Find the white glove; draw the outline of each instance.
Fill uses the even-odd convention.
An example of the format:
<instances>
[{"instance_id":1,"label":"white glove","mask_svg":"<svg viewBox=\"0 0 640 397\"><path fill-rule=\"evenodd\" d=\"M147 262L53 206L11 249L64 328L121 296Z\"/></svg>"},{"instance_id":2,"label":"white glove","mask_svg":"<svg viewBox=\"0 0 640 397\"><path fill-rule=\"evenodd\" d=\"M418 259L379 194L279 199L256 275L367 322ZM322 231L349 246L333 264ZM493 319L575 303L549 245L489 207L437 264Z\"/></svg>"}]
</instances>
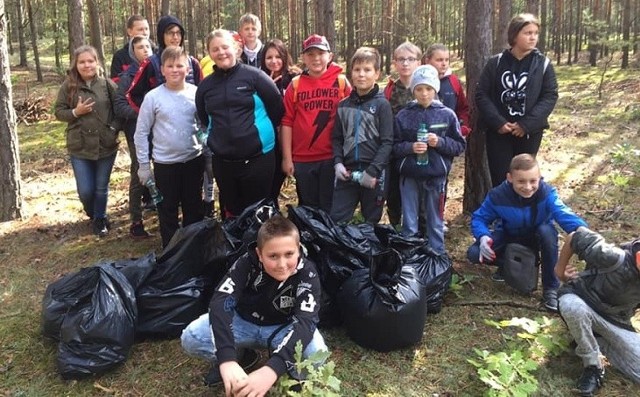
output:
<instances>
[{"instance_id":1,"label":"white glove","mask_svg":"<svg viewBox=\"0 0 640 397\"><path fill-rule=\"evenodd\" d=\"M343 164L339 163L334 165L335 173L336 178L343 181L347 181L350 179L350 175Z\"/></svg>"},{"instance_id":2,"label":"white glove","mask_svg":"<svg viewBox=\"0 0 640 397\"><path fill-rule=\"evenodd\" d=\"M139 167L137 174L142 185L146 186L146 185L148 181L153 179L152 171L151 170L150 163L141 163L140 162Z\"/></svg>"},{"instance_id":3,"label":"white glove","mask_svg":"<svg viewBox=\"0 0 640 397\"><path fill-rule=\"evenodd\" d=\"M485 235L480 238L480 242L479 246L480 250L479 261L481 263L488 262L486 263L491 263L495 261L496 255L492 248L493 241L490 237Z\"/></svg>"},{"instance_id":4,"label":"white glove","mask_svg":"<svg viewBox=\"0 0 640 397\"><path fill-rule=\"evenodd\" d=\"M366 171L362 173L362 177L359 183L360 183L361 186L366 188L371 189L375 188L377 180L377 178L370 176Z\"/></svg>"}]
</instances>

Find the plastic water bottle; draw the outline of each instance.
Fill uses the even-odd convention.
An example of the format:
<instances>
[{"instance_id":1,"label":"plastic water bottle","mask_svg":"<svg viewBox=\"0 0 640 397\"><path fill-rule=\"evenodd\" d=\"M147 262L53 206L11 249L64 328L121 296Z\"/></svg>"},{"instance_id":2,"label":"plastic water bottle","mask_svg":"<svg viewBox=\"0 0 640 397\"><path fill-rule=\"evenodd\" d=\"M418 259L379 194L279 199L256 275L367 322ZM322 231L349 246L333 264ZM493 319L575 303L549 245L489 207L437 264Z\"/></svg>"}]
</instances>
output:
<instances>
[{"instance_id":1,"label":"plastic water bottle","mask_svg":"<svg viewBox=\"0 0 640 397\"><path fill-rule=\"evenodd\" d=\"M352 171L351 176L351 180L354 182L359 184L363 177L363 171L359 171L355 170L357 171Z\"/></svg>"},{"instance_id":2,"label":"plastic water bottle","mask_svg":"<svg viewBox=\"0 0 640 397\"><path fill-rule=\"evenodd\" d=\"M151 198L154 204L157 205L163 200L163 197L156 185L154 180L152 179L148 179L145 185L148 189L151 196Z\"/></svg>"},{"instance_id":3,"label":"plastic water bottle","mask_svg":"<svg viewBox=\"0 0 640 397\"><path fill-rule=\"evenodd\" d=\"M427 142L427 137L428 131L427 127L425 123L421 123L419 128L417 132L417 142ZM425 153L420 154L416 154L416 161L417 165L428 165L429 161L428 155L428 151L423 152Z\"/></svg>"}]
</instances>

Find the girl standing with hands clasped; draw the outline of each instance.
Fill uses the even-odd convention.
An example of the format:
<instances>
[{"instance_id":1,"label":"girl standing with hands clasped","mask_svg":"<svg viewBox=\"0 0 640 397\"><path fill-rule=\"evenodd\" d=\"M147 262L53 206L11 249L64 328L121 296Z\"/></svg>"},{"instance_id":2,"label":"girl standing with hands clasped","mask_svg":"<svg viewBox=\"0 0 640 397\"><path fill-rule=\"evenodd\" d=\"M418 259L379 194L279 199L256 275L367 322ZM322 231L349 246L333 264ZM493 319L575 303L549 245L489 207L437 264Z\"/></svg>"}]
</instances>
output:
<instances>
[{"instance_id":1,"label":"girl standing with hands clasped","mask_svg":"<svg viewBox=\"0 0 640 397\"><path fill-rule=\"evenodd\" d=\"M481 121L487 127L486 146L489 169L494 188L505 180L511 160L515 155L526 153L536 156L541 143L543 130L549 127L548 118L554 108L558 98L558 87L554 70L549 59L537 50L540 23L534 15L525 13L514 17L508 25L508 40L510 48L490 58L483 70L477 88L475 97Z\"/></svg>"},{"instance_id":2,"label":"girl standing with hands clasped","mask_svg":"<svg viewBox=\"0 0 640 397\"><path fill-rule=\"evenodd\" d=\"M86 214L92 221L94 234L103 237L107 235L110 227L106 214L109 182L118 147L117 130L110 125L114 117L113 100L116 88L114 83L103 77L96 50L92 46L84 45L75 50L70 70L58 93L55 108L56 119L69 123L66 129L66 145L74 173L78 194Z\"/></svg>"}]
</instances>

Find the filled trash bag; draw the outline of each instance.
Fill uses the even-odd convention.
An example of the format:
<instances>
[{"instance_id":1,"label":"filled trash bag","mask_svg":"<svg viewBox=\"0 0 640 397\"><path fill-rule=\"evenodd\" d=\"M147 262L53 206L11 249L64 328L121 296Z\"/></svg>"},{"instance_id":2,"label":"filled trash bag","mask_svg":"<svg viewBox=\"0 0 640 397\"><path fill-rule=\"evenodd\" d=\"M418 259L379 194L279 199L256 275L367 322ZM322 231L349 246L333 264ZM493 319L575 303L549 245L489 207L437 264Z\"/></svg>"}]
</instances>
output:
<instances>
[{"instance_id":1,"label":"filled trash bag","mask_svg":"<svg viewBox=\"0 0 640 397\"><path fill-rule=\"evenodd\" d=\"M173 338L179 336L182 330L193 320L206 311L214 288L230 267L226 257L234 250L221 224L215 220L207 219L178 229L168 245L159 257L150 274L136 291L139 315L136 333L136 337Z\"/></svg>"},{"instance_id":2,"label":"filled trash bag","mask_svg":"<svg viewBox=\"0 0 640 397\"><path fill-rule=\"evenodd\" d=\"M522 294L528 295L537 288L539 270L538 270L536 253L530 248L520 244L514 243L510 243L506 245L503 257L503 265L502 272L506 283L517 291Z\"/></svg>"},{"instance_id":3,"label":"filled trash bag","mask_svg":"<svg viewBox=\"0 0 640 397\"><path fill-rule=\"evenodd\" d=\"M227 257L230 266L241 256L246 252L248 246L257 241L257 234L259 229L264 222L275 215L279 215L280 213L276 204L271 199L265 199L257 202L248 207L237 217L225 221L223 225L227 240L233 248Z\"/></svg>"},{"instance_id":4,"label":"filled trash bag","mask_svg":"<svg viewBox=\"0 0 640 397\"><path fill-rule=\"evenodd\" d=\"M125 361L134 342L135 324L137 313L135 293L125 276L110 264L104 263L90 268L85 268L50 285L45 296L45 313L51 306L46 303L58 302L67 307L67 311L61 317L57 361L58 371L64 379L78 379L93 375L99 375L104 373ZM45 333L53 332L50 327ZM56 311L60 306L54 304ZM51 313L43 316L49 317Z\"/></svg>"},{"instance_id":5,"label":"filled trash bag","mask_svg":"<svg viewBox=\"0 0 640 397\"><path fill-rule=\"evenodd\" d=\"M137 300L139 309L138 324L135 332L139 338L149 337L160 338L174 338L179 336L184 328L191 322L207 311L210 295L206 291L213 288L210 282L203 277L194 277L177 286L170 288L161 289L148 285L140 289L137 293Z\"/></svg>"},{"instance_id":6,"label":"filled trash bag","mask_svg":"<svg viewBox=\"0 0 640 397\"><path fill-rule=\"evenodd\" d=\"M428 313L439 313L442 307L443 300L451 282L452 274L452 263L450 257L445 253L439 255L427 247L415 251L413 255L405 260L405 264L416 269L420 279L425 286L427 297L427 309Z\"/></svg>"},{"instance_id":7,"label":"filled trash bag","mask_svg":"<svg viewBox=\"0 0 640 397\"><path fill-rule=\"evenodd\" d=\"M426 290L413 267L403 266L400 254L396 251L391 250L372 257L370 269L355 270L351 276L342 286L337 296L337 301L341 309L347 334L356 343L361 346L383 352L401 348L415 344L421 339L427 315L426 304Z\"/></svg>"},{"instance_id":8,"label":"filled trash bag","mask_svg":"<svg viewBox=\"0 0 640 397\"><path fill-rule=\"evenodd\" d=\"M142 257L116 261L111 264L125 276L134 290L136 290L142 285L153 269L156 263L156 257L154 252L151 252Z\"/></svg>"}]
</instances>

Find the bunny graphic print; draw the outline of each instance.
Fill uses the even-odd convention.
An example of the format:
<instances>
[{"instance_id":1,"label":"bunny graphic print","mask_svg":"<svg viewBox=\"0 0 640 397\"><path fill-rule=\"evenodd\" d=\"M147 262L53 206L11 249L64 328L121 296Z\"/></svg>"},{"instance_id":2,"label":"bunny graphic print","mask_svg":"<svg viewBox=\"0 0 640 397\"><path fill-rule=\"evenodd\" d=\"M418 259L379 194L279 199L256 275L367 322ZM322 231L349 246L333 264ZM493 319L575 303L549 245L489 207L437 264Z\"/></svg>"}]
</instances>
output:
<instances>
[{"instance_id":1,"label":"bunny graphic print","mask_svg":"<svg viewBox=\"0 0 640 397\"><path fill-rule=\"evenodd\" d=\"M503 72L501 79L502 91L500 98L501 101L506 107L510 116L521 117L525 115L526 99L526 93L525 91L528 79L528 72L526 71L519 74L510 70L507 70Z\"/></svg>"}]
</instances>

